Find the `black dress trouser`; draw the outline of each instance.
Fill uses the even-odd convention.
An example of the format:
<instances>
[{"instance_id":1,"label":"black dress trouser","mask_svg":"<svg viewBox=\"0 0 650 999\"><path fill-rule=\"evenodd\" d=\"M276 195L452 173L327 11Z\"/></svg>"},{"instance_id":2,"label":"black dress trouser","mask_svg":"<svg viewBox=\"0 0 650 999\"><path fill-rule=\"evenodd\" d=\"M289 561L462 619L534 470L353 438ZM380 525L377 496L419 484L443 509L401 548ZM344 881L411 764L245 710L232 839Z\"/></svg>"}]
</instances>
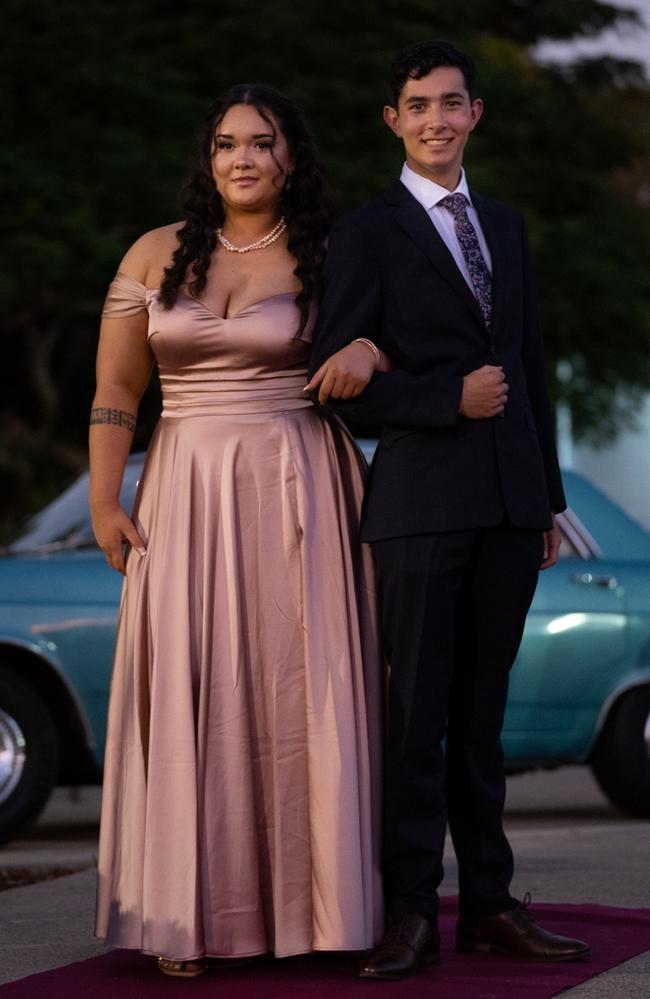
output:
<instances>
[{"instance_id":1,"label":"black dress trouser","mask_svg":"<svg viewBox=\"0 0 650 999\"><path fill-rule=\"evenodd\" d=\"M518 651L526 616L534 593L543 551L543 532L519 529L506 522L493 527L391 538L372 543L377 574L383 643L390 669L385 780L384 869L387 908L394 916L416 912L434 919L437 913L437 890L443 876L442 859L447 821L458 860L461 912L490 914L506 911L515 905L508 891L513 871L512 853L502 827L505 782L500 738L507 695L509 670Z\"/></svg>"}]
</instances>

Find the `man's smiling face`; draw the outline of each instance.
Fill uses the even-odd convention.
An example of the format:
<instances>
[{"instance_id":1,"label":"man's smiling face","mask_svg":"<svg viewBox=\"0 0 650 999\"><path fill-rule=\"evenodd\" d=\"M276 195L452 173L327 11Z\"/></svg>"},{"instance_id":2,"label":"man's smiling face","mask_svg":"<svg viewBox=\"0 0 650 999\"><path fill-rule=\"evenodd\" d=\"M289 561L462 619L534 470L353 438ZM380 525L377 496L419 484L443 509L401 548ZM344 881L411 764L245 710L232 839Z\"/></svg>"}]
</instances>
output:
<instances>
[{"instance_id":1,"label":"man's smiling face","mask_svg":"<svg viewBox=\"0 0 650 999\"><path fill-rule=\"evenodd\" d=\"M384 119L395 135L402 139L405 147L407 165L415 172L451 190L457 186L460 176L464 148L470 135L482 114L483 106L481 99L471 100L461 70L455 67L442 66L434 69L420 79L408 79L399 95L398 109L388 106L384 107Z\"/></svg>"}]
</instances>

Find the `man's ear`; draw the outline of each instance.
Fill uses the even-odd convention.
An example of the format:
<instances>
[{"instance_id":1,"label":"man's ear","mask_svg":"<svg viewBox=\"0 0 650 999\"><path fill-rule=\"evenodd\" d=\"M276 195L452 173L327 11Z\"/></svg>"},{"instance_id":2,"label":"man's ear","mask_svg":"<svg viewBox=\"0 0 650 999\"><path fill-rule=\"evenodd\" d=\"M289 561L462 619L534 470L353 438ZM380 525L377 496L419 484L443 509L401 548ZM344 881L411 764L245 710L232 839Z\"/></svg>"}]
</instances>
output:
<instances>
[{"instance_id":1,"label":"man's ear","mask_svg":"<svg viewBox=\"0 0 650 999\"><path fill-rule=\"evenodd\" d=\"M383 117L384 121L395 135L399 138L401 138L401 131L399 121L399 113L395 108L389 105L386 105L383 110Z\"/></svg>"},{"instance_id":2,"label":"man's ear","mask_svg":"<svg viewBox=\"0 0 650 999\"><path fill-rule=\"evenodd\" d=\"M484 106L483 102L481 98L476 98L471 103L471 111L472 123L471 130L473 130L483 114Z\"/></svg>"}]
</instances>

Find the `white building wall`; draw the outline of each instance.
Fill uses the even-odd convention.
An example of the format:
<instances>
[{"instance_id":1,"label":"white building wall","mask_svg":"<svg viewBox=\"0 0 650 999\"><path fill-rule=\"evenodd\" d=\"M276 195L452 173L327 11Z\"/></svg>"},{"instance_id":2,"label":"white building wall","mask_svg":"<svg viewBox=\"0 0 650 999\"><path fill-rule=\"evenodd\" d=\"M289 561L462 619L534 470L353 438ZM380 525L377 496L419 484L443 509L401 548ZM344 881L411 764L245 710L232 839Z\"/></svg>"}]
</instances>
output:
<instances>
[{"instance_id":1,"label":"white building wall","mask_svg":"<svg viewBox=\"0 0 650 999\"><path fill-rule=\"evenodd\" d=\"M650 532L650 393L639 417L639 430L623 432L613 443L598 449L567 440L566 430L562 430L562 421L558 421L560 436L558 449L562 464L585 476L626 511L633 518Z\"/></svg>"}]
</instances>

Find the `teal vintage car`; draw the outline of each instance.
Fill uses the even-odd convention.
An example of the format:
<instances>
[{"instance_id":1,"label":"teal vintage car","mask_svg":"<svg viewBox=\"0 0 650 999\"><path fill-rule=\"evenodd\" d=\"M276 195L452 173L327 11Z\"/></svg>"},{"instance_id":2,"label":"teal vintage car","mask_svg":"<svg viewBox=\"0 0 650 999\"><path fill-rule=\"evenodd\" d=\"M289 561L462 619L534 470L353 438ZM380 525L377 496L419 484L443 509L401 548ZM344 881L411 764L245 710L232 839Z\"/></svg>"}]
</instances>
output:
<instances>
[{"instance_id":1,"label":"teal vintage car","mask_svg":"<svg viewBox=\"0 0 650 999\"><path fill-rule=\"evenodd\" d=\"M629 814L650 817L650 536L585 479L568 471L564 477L570 507L560 518L563 539L560 565L542 573L512 677L503 741L509 770L583 763L590 766L610 800ZM107 699L122 577L109 568L93 541L87 506L87 479L84 475L36 517L0 557L0 843L25 832L40 812L56 782L68 785L100 781L105 734ZM135 454L127 464L122 499L126 509L132 504L144 456Z\"/></svg>"}]
</instances>

